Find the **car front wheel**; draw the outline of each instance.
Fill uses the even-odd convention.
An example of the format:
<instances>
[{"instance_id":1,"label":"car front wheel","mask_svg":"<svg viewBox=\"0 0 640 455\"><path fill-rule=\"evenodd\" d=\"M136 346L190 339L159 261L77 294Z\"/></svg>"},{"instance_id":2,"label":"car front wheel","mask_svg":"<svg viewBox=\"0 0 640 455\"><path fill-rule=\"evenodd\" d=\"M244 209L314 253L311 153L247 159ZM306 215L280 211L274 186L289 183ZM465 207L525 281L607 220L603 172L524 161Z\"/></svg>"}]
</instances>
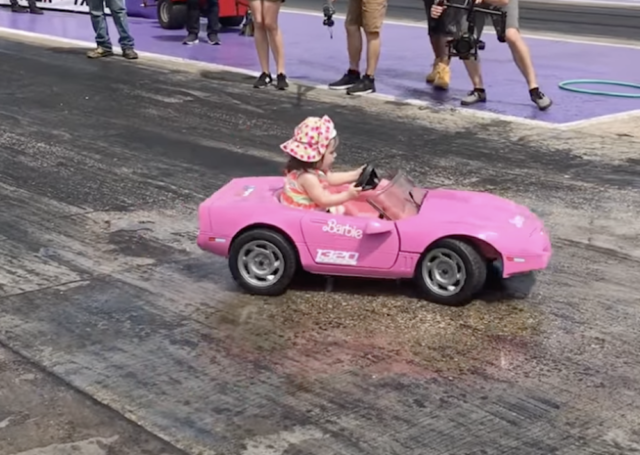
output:
<instances>
[{"instance_id":1,"label":"car front wheel","mask_svg":"<svg viewBox=\"0 0 640 455\"><path fill-rule=\"evenodd\" d=\"M245 232L234 241L230 249L229 262L230 271L235 281L246 291L251 294L258 295L273 296L283 294L287 289L296 273L297 265L297 254L293 245L281 234L272 230L260 228Z\"/></svg>"},{"instance_id":2,"label":"car front wheel","mask_svg":"<svg viewBox=\"0 0 640 455\"><path fill-rule=\"evenodd\" d=\"M473 245L462 240L445 238L436 242L425 251L416 269L415 280L426 299L435 303L453 306L459 306L469 303L485 284L487 274L486 261Z\"/></svg>"}]
</instances>

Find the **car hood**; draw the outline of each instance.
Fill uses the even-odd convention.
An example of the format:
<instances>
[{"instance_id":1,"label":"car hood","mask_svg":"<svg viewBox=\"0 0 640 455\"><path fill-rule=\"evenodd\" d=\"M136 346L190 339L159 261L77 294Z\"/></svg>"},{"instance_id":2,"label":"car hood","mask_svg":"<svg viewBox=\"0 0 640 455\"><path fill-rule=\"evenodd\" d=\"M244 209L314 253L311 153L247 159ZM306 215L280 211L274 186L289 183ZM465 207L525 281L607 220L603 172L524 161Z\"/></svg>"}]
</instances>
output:
<instances>
[{"instance_id":1,"label":"car hood","mask_svg":"<svg viewBox=\"0 0 640 455\"><path fill-rule=\"evenodd\" d=\"M481 192L436 189L429 190L421 206L420 217L432 223L460 223L481 228L496 227L527 231L529 226L533 228L537 227L538 221L536 216L527 208L512 201L489 193Z\"/></svg>"}]
</instances>

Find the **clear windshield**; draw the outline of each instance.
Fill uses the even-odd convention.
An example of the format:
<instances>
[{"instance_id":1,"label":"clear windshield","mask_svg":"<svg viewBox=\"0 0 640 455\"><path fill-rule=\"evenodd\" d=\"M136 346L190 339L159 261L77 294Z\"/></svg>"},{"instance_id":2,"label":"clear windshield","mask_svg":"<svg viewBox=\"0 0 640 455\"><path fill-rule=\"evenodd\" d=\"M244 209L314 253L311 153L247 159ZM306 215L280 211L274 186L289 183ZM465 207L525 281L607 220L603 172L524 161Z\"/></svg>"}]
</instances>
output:
<instances>
[{"instance_id":1,"label":"clear windshield","mask_svg":"<svg viewBox=\"0 0 640 455\"><path fill-rule=\"evenodd\" d=\"M419 211L428 190L419 187L406 175L399 171L394 174L389 180L383 180L367 199L368 202L388 219L395 221L416 215Z\"/></svg>"}]
</instances>

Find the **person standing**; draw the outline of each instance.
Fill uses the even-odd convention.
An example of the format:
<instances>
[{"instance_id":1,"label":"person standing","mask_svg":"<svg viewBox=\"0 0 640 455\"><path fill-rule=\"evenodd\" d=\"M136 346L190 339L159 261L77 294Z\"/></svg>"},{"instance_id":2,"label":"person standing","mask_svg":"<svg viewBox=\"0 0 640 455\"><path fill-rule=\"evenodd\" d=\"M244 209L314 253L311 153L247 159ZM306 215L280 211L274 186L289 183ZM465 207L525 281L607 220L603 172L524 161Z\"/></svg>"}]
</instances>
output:
<instances>
[{"instance_id":1,"label":"person standing","mask_svg":"<svg viewBox=\"0 0 640 455\"><path fill-rule=\"evenodd\" d=\"M45 14L36 4L36 0L28 0L28 6L27 8L20 6L17 0L10 0L10 5L12 13L29 13L39 15Z\"/></svg>"},{"instance_id":2,"label":"person standing","mask_svg":"<svg viewBox=\"0 0 640 455\"><path fill-rule=\"evenodd\" d=\"M518 0L486 0L486 4L495 9L506 12L506 26L505 37L515 63L522 74L528 86L530 99L542 112L552 106L552 100L540 90L529 50L519 31L519 5ZM482 102L486 102L486 93L483 82L479 60L470 59L464 60L464 64L474 88L461 101L461 105L471 105ZM485 20L484 14L478 14L476 18L477 38L481 36ZM437 4L432 7L432 17L436 18L440 17L445 8ZM498 22L492 18L495 31L500 34ZM483 3L483 0L473 0L478 4Z\"/></svg>"},{"instance_id":3,"label":"person standing","mask_svg":"<svg viewBox=\"0 0 640 455\"><path fill-rule=\"evenodd\" d=\"M124 58L130 60L137 59L138 55L134 49L134 40L129 30L127 11L125 5L125 0L86 0L88 4L97 47L86 54L88 58L96 58L109 57L114 55L110 38L104 10L105 6L109 8L114 22L119 35L119 42Z\"/></svg>"},{"instance_id":4,"label":"person standing","mask_svg":"<svg viewBox=\"0 0 640 455\"><path fill-rule=\"evenodd\" d=\"M428 32L432 49L435 57L432 66L432 70L426 77L426 83L431 84L437 89L446 90L449 88L451 76L450 69L450 59L448 53L447 41L453 38L458 33L461 17L461 10L451 8L444 11L440 17L436 18L432 17L431 13L431 9L439 0L423 0L427 16Z\"/></svg>"},{"instance_id":5,"label":"person standing","mask_svg":"<svg viewBox=\"0 0 640 455\"><path fill-rule=\"evenodd\" d=\"M201 9L199 0L187 0L187 17L186 26L187 36L183 42L186 45L191 45L199 42L200 24ZM220 29L219 12L219 0L206 0L205 14L207 18L207 44L220 45L219 33Z\"/></svg>"},{"instance_id":6,"label":"person standing","mask_svg":"<svg viewBox=\"0 0 640 455\"><path fill-rule=\"evenodd\" d=\"M379 61L381 45L380 34L387 9L387 0L349 0L347 14L345 22L349 60L349 67L347 72L338 80L329 84L329 88L337 90L346 89L347 95L363 95L376 92L375 79L375 72ZM361 77L360 64L363 44L362 31L364 31L367 45L365 74Z\"/></svg>"},{"instance_id":7,"label":"person standing","mask_svg":"<svg viewBox=\"0 0 640 455\"><path fill-rule=\"evenodd\" d=\"M254 88L264 88L274 83L270 70L269 57L269 53L271 49L276 65L276 88L279 90L285 90L289 86L285 72L284 53L284 48L282 34L278 24L278 19L281 6L284 0L250 0L249 4L254 27L254 41L261 68L261 73L253 85Z\"/></svg>"}]
</instances>

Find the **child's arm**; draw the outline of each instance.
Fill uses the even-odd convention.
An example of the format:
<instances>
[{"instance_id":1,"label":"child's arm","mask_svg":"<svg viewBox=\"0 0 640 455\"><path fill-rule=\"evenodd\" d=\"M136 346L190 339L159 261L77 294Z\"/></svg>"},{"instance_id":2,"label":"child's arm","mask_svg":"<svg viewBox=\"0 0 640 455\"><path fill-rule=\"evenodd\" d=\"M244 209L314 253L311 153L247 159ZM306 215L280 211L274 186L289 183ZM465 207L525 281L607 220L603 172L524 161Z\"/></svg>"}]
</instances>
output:
<instances>
[{"instance_id":1,"label":"child's arm","mask_svg":"<svg viewBox=\"0 0 640 455\"><path fill-rule=\"evenodd\" d=\"M352 171L342 172L329 172L326 174L328 183L333 186L337 186L349 183L353 183L356 182L363 170L366 165L365 165Z\"/></svg>"},{"instance_id":2,"label":"child's arm","mask_svg":"<svg viewBox=\"0 0 640 455\"><path fill-rule=\"evenodd\" d=\"M323 188L319 180L315 175L309 174L302 174L297 180L312 201L320 207L326 208L342 204L357 197L362 190L359 188L351 187L345 191L335 194L329 192Z\"/></svg>"}]
</instances>

